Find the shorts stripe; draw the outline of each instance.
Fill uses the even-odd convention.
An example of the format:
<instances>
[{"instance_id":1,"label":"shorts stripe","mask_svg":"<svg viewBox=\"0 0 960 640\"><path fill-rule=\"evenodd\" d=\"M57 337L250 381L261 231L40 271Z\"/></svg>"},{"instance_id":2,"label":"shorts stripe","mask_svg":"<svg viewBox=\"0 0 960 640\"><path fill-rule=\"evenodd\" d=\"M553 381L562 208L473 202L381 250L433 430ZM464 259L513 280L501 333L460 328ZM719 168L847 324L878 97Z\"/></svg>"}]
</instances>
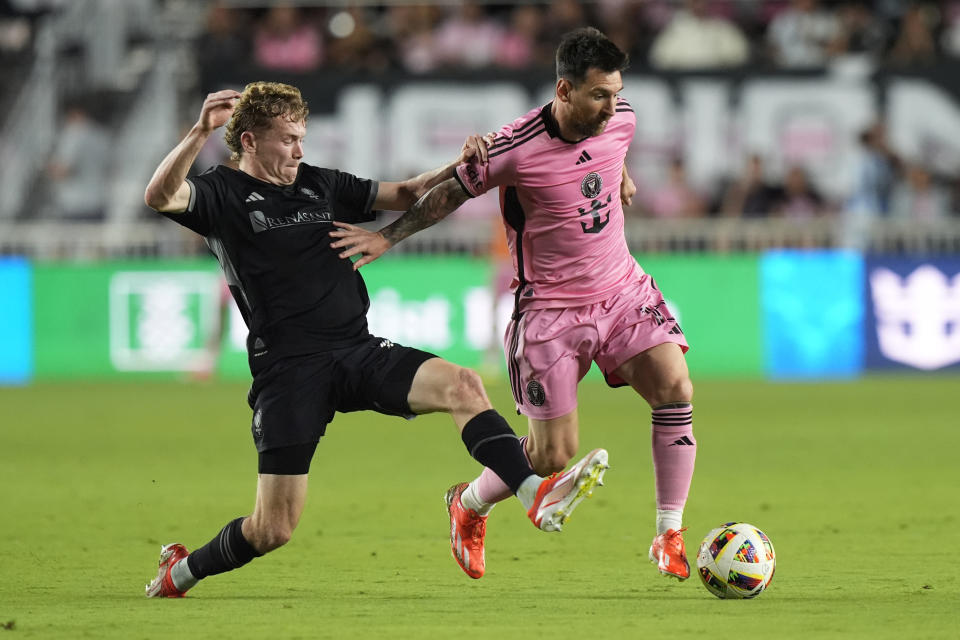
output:
<instances>
[{"instance_id":1,"label":"shorts stripe","mask_svg":"<svg viewBox=\"0 0 960 640\"><path fill-rule=\"evenodd\" d=\"M519 407L523 402L518 358L518 350L521 322L523 317L523 313L517 313L513 324L508 356L508 371L511 384L511 389L516 403Z\"/></svg>"}]
</instances>

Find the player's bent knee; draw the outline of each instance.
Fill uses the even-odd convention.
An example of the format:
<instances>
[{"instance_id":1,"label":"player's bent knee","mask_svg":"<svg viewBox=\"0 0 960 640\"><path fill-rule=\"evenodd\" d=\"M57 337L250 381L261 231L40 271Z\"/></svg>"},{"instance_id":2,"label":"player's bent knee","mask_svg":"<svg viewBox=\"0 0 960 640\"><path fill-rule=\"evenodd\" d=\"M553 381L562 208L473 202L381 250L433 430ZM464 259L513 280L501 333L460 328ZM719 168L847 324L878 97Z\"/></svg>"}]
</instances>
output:
<instances>
[{"instance_id":1,"label":"player's bent knee","mask_svg":"<svg viewBox=\"0 0 960 640\"><path fill-rule=\"evenodd\" d=\"M650 405L654 408L669 404L678 403L688 403L692 402L693 394L693 386L688 376L668 382L661 387L655 397L651 399Z\"/></svg>"},{"instance_id":2,"label":"player's bent knee","mask_svg":"<svg viewBox=\"0 0 960 640\"><path fill-rule=\"evenodd\" d=\"M469 411L478 413L488 408L489 404L481 377L474 371L470 369L459 367L449 389L449 399L448 403L451 410L458 411Z\"/></svg>"},{"instance_id":3,"label":"player's bent knee","mask_svg":"<svg viewBox=\"0 0 960 640\"><path fill-rule=\"evenodd\" d=\"M263 533L260 540L260 545L255 545L261 553L266 553L272 551L288 543L292 537L292 530L287 528L273 527Z\"/></svg>"}]
</instances>

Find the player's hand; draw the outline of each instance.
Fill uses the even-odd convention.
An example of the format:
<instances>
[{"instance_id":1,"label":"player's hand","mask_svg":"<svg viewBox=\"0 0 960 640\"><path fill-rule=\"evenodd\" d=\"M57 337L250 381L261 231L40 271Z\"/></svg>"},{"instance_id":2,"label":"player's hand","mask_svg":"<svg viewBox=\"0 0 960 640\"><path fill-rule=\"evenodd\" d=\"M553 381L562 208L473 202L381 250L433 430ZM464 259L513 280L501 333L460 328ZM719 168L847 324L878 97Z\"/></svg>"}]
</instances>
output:
<instances>
[{"instance_id":1,"label":"player's hand","mask_svg":"<svg viewBox=\"0 0 960 640\"><path fill-rule=\"evenodd\" d=\"M623 172L623 176L621 184L620 193L621 200L623 205L627 206L631 205L633 196L636 194L637 190L635 183L630 177L624 165Z\"/></svg>"},{"instance_id":2,"label":"player's hand","mask_svg":"<svg viewBox=\"0 0 960 640\"><path fill-rule=\"evenodd\" d=\"M478 134L473 134L467 137L461 149L460 155L456 162L458 165L468 161L472 158L477 157L481 164L487 164L488 158L488 149L492 144L496 134L492 132L482 136Z\"/></svg>"},{"instance_id":3,"label":"player's hand","mask_svg":"<svg viewBox=\"0 0 960 640\"><path fill-rule=\"evenodd\" d=\"M209 132L226 124L231 118L237 102L241 97L240 93L234 90L223 90L208 95L204 101L197 124L202 130Z\"/></svg>"},{"instance_id":4,"label":"player's hand","mask_svg":"<svg viewBox=\"0 0 960 640\"><path fill-rule=\"evenodd\" d=\"M332 222L338 228L328 234L333 237L338 239L329 246L335 249L344 249L338 256L343 259L349 259L353 256L358 255L361 257L353 263L353 269L357 270L364 265L373 261L390 249L392 245L380 232L369 231L360 227L339 221Z\"/></svg>"}]
</instances>

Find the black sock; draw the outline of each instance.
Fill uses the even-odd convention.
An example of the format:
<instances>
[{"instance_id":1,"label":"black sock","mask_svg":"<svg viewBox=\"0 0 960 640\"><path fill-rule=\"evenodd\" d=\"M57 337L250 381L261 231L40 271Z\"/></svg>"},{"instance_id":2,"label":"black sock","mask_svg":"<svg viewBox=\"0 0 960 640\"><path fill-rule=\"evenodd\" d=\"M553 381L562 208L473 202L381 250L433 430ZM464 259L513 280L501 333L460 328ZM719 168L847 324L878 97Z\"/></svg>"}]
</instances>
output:
<instances>
[{"instance_id":1,"label":"black sock","mask_svg":"<svg viewBox=\"0 0 960 640\"><path fill-rule=\"evenodd\" d=\"M211 575L219 574L241 567L253 559L262 555L242 536L242 523L245 518L241 517L230 522L207 544L191 553L187 559L188 565L193 576L199 580Z\"/></svg>"},{"instance_id":2,"label":"black sock","mask_svg":"<svg viewBox=\"0 0 960 640\"><path fill-rule=\"evenodd\" d=\"M534 474L524 454L521 443L505 419L493 408L477 415L466 424L461 435L463 441L472 457L496 473L515 495L525 479Z\"/></svg>"}]
</instances>

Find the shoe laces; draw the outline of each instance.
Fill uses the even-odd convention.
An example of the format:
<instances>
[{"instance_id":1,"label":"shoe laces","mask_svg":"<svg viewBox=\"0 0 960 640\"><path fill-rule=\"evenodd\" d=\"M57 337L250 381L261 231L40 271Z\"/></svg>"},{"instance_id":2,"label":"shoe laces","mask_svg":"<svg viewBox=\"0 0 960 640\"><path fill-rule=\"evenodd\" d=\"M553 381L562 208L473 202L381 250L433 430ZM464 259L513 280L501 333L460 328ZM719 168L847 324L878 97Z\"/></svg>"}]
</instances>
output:
<instances>
[{"instance_id":1,"label":"shoe laces","mask_svg":"<svg viewBox=\"0 0 960 640\"><path fill-rule=\"evenodd\" d=\"M664 539L665 544L669 543L674 547L678 549L683 548L683 539L681 534L687 530L686 526L678 530L674 530L672 534L665 534Z\"/></svg>"},{"instance_id":2,"label":"shoe laces","mask_svg":"<svg viewBox=\"0 0 960 640\"><path fill-rule=\"evenodd\" d=\"M470 532L472 541L476 544L478 544L482 542L485 535L485 530L486 522L484 518L478 516L474 522Z\"/></svg>"}]
</instances>

